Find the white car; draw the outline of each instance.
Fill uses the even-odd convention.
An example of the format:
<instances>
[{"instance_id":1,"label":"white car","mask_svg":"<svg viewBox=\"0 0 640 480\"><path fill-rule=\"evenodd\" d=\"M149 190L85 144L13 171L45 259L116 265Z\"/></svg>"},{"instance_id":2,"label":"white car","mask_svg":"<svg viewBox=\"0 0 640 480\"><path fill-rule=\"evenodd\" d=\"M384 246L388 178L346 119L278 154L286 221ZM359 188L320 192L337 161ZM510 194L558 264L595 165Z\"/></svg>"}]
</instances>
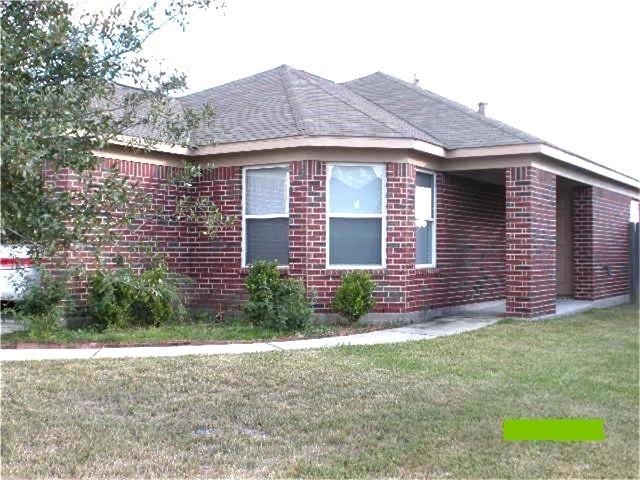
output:
<instances>
[{"instance_id":1,"label":"white car","mask_svg":"<svg viewBox=\"0 0 640 480\"><path fill-rule=\"evenodd\" d=\"M28 248L23 246L18 246L0 245L0 301L12 301L19 300L26 283L37 280L37 273L33 266L33 262L28 253Z\"/></svg>"}]
</instances>

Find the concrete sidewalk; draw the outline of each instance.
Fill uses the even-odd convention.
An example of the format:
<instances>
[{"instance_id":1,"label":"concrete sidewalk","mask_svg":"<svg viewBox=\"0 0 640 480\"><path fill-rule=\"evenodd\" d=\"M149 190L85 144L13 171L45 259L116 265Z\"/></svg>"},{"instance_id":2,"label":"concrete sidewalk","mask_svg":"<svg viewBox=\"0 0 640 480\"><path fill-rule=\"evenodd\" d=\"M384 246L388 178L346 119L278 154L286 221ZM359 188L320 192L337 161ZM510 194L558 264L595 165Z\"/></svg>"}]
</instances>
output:
<instances>
[{"instance_id":1,"label":"concrete sidewalk","mask_svg":"<svg viewBox=\"0 0 640 480\"><path fill-rule=\"evenodd\" d=\"M496 316L468 315L457 315L437 319L429 322L353 335L284 341L208 345L193 345L154 347L123 347L74 349L70 348L42 349L0 349L0 361L17 361L73 359L132 358L155 357L171 357L191 355L216 355L326 348L347 345L371 345L397 343L435 338L475 330L496 323L500 318Z\"/></svg>"}]
</instances>

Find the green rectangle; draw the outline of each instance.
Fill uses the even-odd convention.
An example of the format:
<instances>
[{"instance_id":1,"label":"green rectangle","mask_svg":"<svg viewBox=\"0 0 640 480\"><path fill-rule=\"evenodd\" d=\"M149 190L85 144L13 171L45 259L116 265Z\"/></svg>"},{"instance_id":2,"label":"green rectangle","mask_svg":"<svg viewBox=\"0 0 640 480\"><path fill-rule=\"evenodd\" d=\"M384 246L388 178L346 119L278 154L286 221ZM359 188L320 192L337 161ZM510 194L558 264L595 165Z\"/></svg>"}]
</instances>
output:
<instances>
[{"instance_id":1,"label":"green rectangle","mask_svg":"<svg viewBox=\"0 0 640 480\"><path fill-rule=\"evenodd\" d=\"M604 422L602 419L507 419L503 421L503 440L510 441L557 441L561 442L584 441L605 441Z\"/></svg>"}]
</instances>

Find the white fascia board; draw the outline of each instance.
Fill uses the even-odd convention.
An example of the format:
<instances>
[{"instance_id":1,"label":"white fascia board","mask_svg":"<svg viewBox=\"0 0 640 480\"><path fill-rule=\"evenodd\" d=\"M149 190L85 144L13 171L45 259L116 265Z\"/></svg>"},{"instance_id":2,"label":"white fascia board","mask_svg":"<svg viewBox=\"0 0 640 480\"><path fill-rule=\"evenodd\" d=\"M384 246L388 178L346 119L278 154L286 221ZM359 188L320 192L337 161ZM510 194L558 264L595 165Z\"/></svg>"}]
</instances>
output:
<instances>
[{"instance_id":1,"label":"white fascia board","mask_svg":"<svg viewBox=\"0 0 640 480\"><path fill-rule=\"evenodd\" d=\"M542 143L463 148L450 150L431 143L419 140L400 138L355 137L319 136L298 136L291 137L211 145L194 148L158 143L154 144L150 150L188 157L197 157L266 150L312 147L371 148L413 150L446 159L457 159L477 157L495 157L532 154L542 155L620 183L640 193L640 181L616 171L557 148ZM113 143L119 145L134 147L140 147L141 140L128 136L119 136Z\"/></svg>"},{"instance_id":2,"label":"white fascia board","mask_svg":"<svg viewBox=\"0 0 640 480\"><path fill-rule=\"evenodd\" d=\"M544 155L594 173L604 177L612 179L630 186L640 191L640 181L629 176L620 173L616 171L562 150L546 145L540 145L540 153Z\"/></svg>"},{"instance_id":3,"label":"white fascia board","mask_svg":"<svg viewBox=\"0 0 640 480\"><path fill-rule=\"evenodd\" d=\"M615 181L633 189L633 190L640 193L640 181L621 173L575 155L545 144L537 143L539 144L528 144L510 145L490 147L478 147L457 149L446 151L446 159L455 159L475 157L489 157L519 155L541 155L606 178Z\"/></svg>"},{"instance_id":4,"label":"white fascia board","mask_svg":"<svg viewBox=\"0 0 640 480\"><path fill-rule=\"evenodd\" d=\"M292 137L231 143L217 145L203 146L191 151L190 156L197 156L236 153L263 150L309 147L331 147L409 149L444 157L445 153L444 148L427 142L412 139L396 138L354 137L320 136L298 136Z\"/></svg>"}]
</instances>

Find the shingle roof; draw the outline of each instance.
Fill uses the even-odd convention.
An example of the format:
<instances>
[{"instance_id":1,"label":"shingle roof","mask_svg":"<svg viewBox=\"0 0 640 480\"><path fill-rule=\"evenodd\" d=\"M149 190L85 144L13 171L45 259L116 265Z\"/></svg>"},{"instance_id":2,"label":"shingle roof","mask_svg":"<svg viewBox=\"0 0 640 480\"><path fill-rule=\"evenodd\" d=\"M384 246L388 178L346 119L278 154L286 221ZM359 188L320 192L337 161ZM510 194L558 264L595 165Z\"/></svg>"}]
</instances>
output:
<instances>
[{"instance_id":1,"label":"shingle roof","mask_svg":"<svg viewBox=\"0 0 640 480\"><path fill-rule=\"evenodd\" d=\"M178 99L184 107L195 108L208 101L214 106L215 116L212 124L193 133L192 140L197 144L206 144L214 142L218 144L305 135L312 136L360 136L390 138L413 138L438 143L433 137L372 102L355 93L349 88L303 71L283 65L276 68L239 80L183 97Z\"/></svg>"},{"instance_id":2,"label":"shingle roof","mask_svg":"<svg viewBox=\"0 0 640 480\"><path fill-rule=\"evenodd\" d=\"M380 72L341 84L283 65L274 69L186 96L177 99L183 107L197 108L209 101L215 109L215 117L210 125L204 126L190 136L195 145L218 144L299 136L325 136L403 138L423 140L449 149L467 147L541 143L540 139L477 113L461 105L413 85Z\"/></svg>"},{"instance_id":3,"label":"shingle roof","mask_svg":"<svg viewBox=\"0 0 640 480\"><path fill-rule=\"evenodd\" d=\"M447 149L533 143L544 143L540 139L502 123L484 116L462 105L414 85L383 73L379 72L343 84L358 94L406 120L414 126L438 139Z\"/></svg>"}]
</instances>

